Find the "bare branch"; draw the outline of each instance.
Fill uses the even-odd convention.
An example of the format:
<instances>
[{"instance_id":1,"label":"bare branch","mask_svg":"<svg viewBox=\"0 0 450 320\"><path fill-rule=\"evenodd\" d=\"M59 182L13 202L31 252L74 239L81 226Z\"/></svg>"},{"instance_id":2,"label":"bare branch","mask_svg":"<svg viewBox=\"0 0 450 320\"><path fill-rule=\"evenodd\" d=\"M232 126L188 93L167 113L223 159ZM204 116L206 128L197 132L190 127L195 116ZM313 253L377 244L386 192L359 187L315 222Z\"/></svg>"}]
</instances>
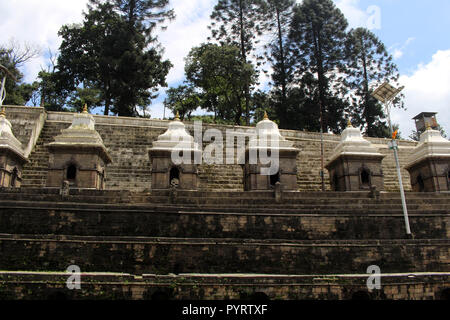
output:
<instances>
[{"instance_id":1,"label":"bare branch","mask_svg":"<svg viewBox=\"0 0 450 320\"><path fill-rule=\"evenodd\" d=\"M14 67L18 68L28 61L39 56L41 54L41 50L38 45L29 43L24 41L23 45L19 43L13 38L9 40L8 45L2 48L9 58Z\"/></svg>"}]
</instances>

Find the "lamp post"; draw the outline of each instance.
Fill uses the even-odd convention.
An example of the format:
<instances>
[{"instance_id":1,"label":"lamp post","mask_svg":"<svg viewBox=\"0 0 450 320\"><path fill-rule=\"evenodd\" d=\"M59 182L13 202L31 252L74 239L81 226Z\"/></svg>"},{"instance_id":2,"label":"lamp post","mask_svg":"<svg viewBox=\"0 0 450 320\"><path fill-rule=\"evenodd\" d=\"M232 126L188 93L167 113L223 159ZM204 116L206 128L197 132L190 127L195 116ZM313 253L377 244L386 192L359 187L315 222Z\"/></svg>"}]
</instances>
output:
<instances>
[{"instance_id":1,"label":"lamp post","mask_svg":"<svg viewBox=\"0 0 450 320\"><path fill-rule=\"evenodd\" d=\"M404 190L403 186L401 173L399 160L398 155L398 147L393 130L390 114L390 109L393 103L394 98L402 91L404 87L396 88L392 86L387 82L385 82L372 93L372 96L382 103L386 108L390 132L392 139L389 144L390 149L393 149L396 165L401 197L406 231L407 236L410 237L412 236L410 228L409 220L406 203Z\"/></svg>"},{"instance_id":2,"label":"lamp post","mask_svg":"<svg viewBox=\"0 0 450 320\"><path fill-rule=\"evenodd\" d=\"M320 127L321 147L321 169L320 173L321 179L321 184L322 192L325 192L324 172L324 147L323 128L323 119L322 104L320 98L319 98L320 118Z\"/></svg>"}]
</instances>

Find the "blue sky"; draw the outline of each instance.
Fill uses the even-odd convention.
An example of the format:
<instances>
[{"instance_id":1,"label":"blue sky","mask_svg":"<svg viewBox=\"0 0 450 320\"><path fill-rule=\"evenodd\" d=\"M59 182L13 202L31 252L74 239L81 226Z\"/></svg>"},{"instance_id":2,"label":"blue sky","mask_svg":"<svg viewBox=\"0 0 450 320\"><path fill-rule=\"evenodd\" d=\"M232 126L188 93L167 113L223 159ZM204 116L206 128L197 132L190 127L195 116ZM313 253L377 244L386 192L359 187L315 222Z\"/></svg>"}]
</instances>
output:
<instances>
[{"instance_id":1,"label":"blue sky","mask_svg":"<svg viewBox=\"0 0 450 320\"><path fill-rule=\"evenodd\" d=\"M394 110L392 116L394 122L399 123L403 138L407 137L414 127L412 117L423 111L439 111L438 120L450 137L450 38L448 34L450 30L450 20L448 16L450 9L450 1L446 0L425 1L421 0L333 0L343 12L349 21L351 27L367 26L381 39L394 57L401 73L401 84L405 86L405 102L407 110ZM56 33L63 24L81 22L87 0L10 0L0 2L0 11L3 17L0 21L1 43L7 43L11 37L20 42L26 41L41 46L43 52L49 48L56 53L61 40ZM169 86L175 86L184 80L184 58L192 47L204 42L209 33L206 27L210 23L209 16L217 0L172 0L171 4L175 10L177 19L169 25L167 31L160 33L159 38L165 49L165 57L171 60L174 65L168 76ZM32 82L41 68L45 68L48 62L44 54L23 67L27 82ZM154 101L149 109L153 118L163 118L163 109L164 89L162 89L160 97Z\"/></svg>"}]
</instances>

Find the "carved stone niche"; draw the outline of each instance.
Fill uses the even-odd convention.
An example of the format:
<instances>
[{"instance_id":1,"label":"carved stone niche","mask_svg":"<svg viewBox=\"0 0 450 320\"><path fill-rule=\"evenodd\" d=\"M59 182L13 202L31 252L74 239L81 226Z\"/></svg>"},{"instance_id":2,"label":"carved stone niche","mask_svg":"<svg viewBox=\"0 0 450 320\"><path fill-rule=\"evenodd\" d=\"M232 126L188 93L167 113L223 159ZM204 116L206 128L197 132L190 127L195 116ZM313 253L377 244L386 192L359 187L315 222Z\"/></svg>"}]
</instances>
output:
<instances>
[{"instance_id":1,"label":"carved stone niche","mask_svg":"<svg viewBox=\"0 0 450 320\"><path fill-rule=\"evenodd\" d=\"M21 187L22 179L22 173L23 167L28 161L24 155L22 145L18 139L13 135L11 124L7 118L4 107L0 113L0 187L8 187L17 188Z\"/></svg>"},{"instance_id":2,"label":"carved stone niche","mask_svg":"<svg viewBox=\"0 0 450 320\"><path fill-rule=\"evenodd\" d=\"M198 190L198 164L200 161L202 153L197 143L195 143L193 137L186 131L185 126L179 119L178 114L174 121L170 122L168 130L163 134L159 136L157 140L153 142L153 146L149 151L149 156L152 168L152 172L151 189L165 189L176 188L186 190Z\"/></svg>"},{"instance_id":3,"label":"carved stone niche","mask_svg":"<svg viewBox=\"0 0 450 320\"><path fill-rule=\"evenodd\" d=\"M409 162L405 169L409 172L412 189L415 192L446 192L450 191L450 141L442 137L440 131L429 128L421 134L418 146L414 149Z\"/></svg>"},{"instance_id":4,"label":"carved stone niche","mask_svg":"<svg viewBox=\"0 0 450 320\"><path fill-rule=\"evenodd\" d=\"M299 149L293 147L293 143L287 140L280 134L277 124L267 118L267 114L265 114L264 119L257 124L256 129L256 134L250 138L249 144L245 151L245 161L243 165L244 181L244 191L267 190L274 190L276 185L279 181L281 190L286 191L294 191L298 190L297 181L297 164L296 160ZM272 165L276 170L268 170L271 165L271 160L276 160L279 166L275 168L273 161ZM260 157L267 155L267 161Z\"/></svg>"},{"instance_id":5,"label":"carved stone niche","mask_svg":"<svg viewBox=\"0 0 450 320\"><path fill-rule=\"evenodd\" d=\"M377 149L371 145L371 143L363 138L359 129L352 127L349 122L349 126L342 132L341 141L335 149L330 161L325 166L329 173L331 187L333 191L360 191L365 190L370 191L374 186L378 190L384 190L384 177L382 169L382 161L385 155L379 153Z\"/></svg>"},{"instance_id":6,"label":"carved stone niche","mask_svg":"<svg viewBox=\"0 0 450 320\"><path fill-rule=\"evenodd\" d=\"M86 108L82 113L75 115L71 126L67 129L62 130L61 134L55 137L55 141L47 145L49 152L49 164L46 187L59 187L63 185L64 181L68 181L71 188L92 189L102 190L106 188L105 182L106 166L112 161L105 146L101 137L95 129L95 121L92 115L88 114Z\"/></svg>"}]
</instances>

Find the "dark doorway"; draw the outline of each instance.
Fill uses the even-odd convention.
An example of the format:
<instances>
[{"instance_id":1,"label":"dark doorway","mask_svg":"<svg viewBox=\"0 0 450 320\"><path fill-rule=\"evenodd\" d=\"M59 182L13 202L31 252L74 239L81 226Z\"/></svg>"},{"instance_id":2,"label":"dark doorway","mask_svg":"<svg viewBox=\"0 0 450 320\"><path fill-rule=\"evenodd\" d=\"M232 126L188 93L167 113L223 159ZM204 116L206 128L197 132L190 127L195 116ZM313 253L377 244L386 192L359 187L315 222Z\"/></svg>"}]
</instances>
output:
<instances>
[{"instance_id":1,"label":"dark doorway","mask_svg":"<svg viewBox=\"0 0 450 320\"><path fill-rule=\"evenodd\" d=\"M18 176L18 172L17 168L14 168L11 174L10 186L13 187L17 186L16 185L16 183Z\"/></svg>"},{"instance_id":2,"label":"dark doorway","mask_svg":"<svg viewBox=\"0 0 450 320\"><path fill-rule=\"evenodd\" d=\"M442 290L440 295L440 299L443 300L450 301L450 288L446 288Z\"/></svg>"},{"instance_id":3,"label":"dark doorway","mask_svg":"<svg viewBox=\"0 0 450 320\"><path fill-rule=\"evenodd\" d=\"M66 294L60 291L56 291L51 293L47 296L47 300L54 300L61 301L68 300L68 298Z\"/></svg>"},{"instance_id":4,"label":"dark doorway","mask_svg":"<svg viewBox=\"0 0 450 320\"><path fill-rule=\"evenodd\" d=\"M170 169L169 176L169 185L177 187L179 185L180 179L180 172L178 168L177 167L173 167Z\"/></svg>"},{"instance_id":5,"label":"dark doorway","mask_svg":"<svg viewBox=\"0 0 450 320\"><path fill-rule=\"evenodd\" d=\"M161 291L157 291L152 294L151 299L152 300L162 301L169 300L169 295L165 292Z\"/></svg>"},{"instance_id":6,"label":"dark doorway","mask_svg":"<svg viewBox=\"0 0 450 320\"><path fill-rule=\"evenodd\" d=\"M368 292L364 291L360 290L362 291L357 291L352 294L352 300L370 300L370 296L369 296Z\"/></svg>"},{"instance_id":7,"label":"dark doorway","mask_svg":"<svg viewBox=\"0 0 450 320\"><path fill-rule=\"evenodd\" d=\"M333 176L333 190L336 191L340 191L339 184L339 180L337 175L336 172Z\"/></svg>"},{"instance_id":8,"label":"dark doorway","mask_svg":"<svg viewBox=\"0 0 450 320\"><path fill-rule=\"evenodd\" d=\"M251 300L262 301L268 301L271 299L263 292L254 292L254 293L250 295L249 299Z\"/></svg>"},{"instance_id":9,"label":"dark doorway","mask_svg":"<svg viewBox=\"0 0 450 320\"><path fill-rule=\"evenodd\" d=\"M417 178L418 191L420 192L424 192L425 190L425 186L424 181L421 174Z\"/></svg>"},{"instance_id":10,"label":"dark doorway","mask_svg":"<svg viewBox=\"0 0 450 320\"><path fill-rule=\"evenodd\" d=\"M71 164L67 169L66 179L70 181L72 181L76 180L77 172L77 167L73 164Z\"/></svg>"},{"instance_id":11,"label":"dark doorway","mask_svg":"<svg viewBox=\"0 0 450 320\"><path fill-rule=\"evenodd\" d=\"M276 173L270 176L270 186L273 187L274 187L277 182L280 182L280 176L279 172Z\"/></svg>"},{"instance_id":12,"label":"dark doorway","mask_svg":"<svg viewBox=\"0 0 450 320\"><path fill-rule=\"evenodd\" d=\"M448 171L447 174L447 182L448 188L450 191L450 171Z\"/></svg>"},{"instance_id":13,"label":"dark doorway","mask_svg":"<svg viewBox=\"0 0 450 320\"><path fill-rule=\"evenodd\" d=\"M370 174L368 170L366 169L362 169L360 175L362 188L363 187L367 188L370 187Z\"/></svg>"}]
</instances>

